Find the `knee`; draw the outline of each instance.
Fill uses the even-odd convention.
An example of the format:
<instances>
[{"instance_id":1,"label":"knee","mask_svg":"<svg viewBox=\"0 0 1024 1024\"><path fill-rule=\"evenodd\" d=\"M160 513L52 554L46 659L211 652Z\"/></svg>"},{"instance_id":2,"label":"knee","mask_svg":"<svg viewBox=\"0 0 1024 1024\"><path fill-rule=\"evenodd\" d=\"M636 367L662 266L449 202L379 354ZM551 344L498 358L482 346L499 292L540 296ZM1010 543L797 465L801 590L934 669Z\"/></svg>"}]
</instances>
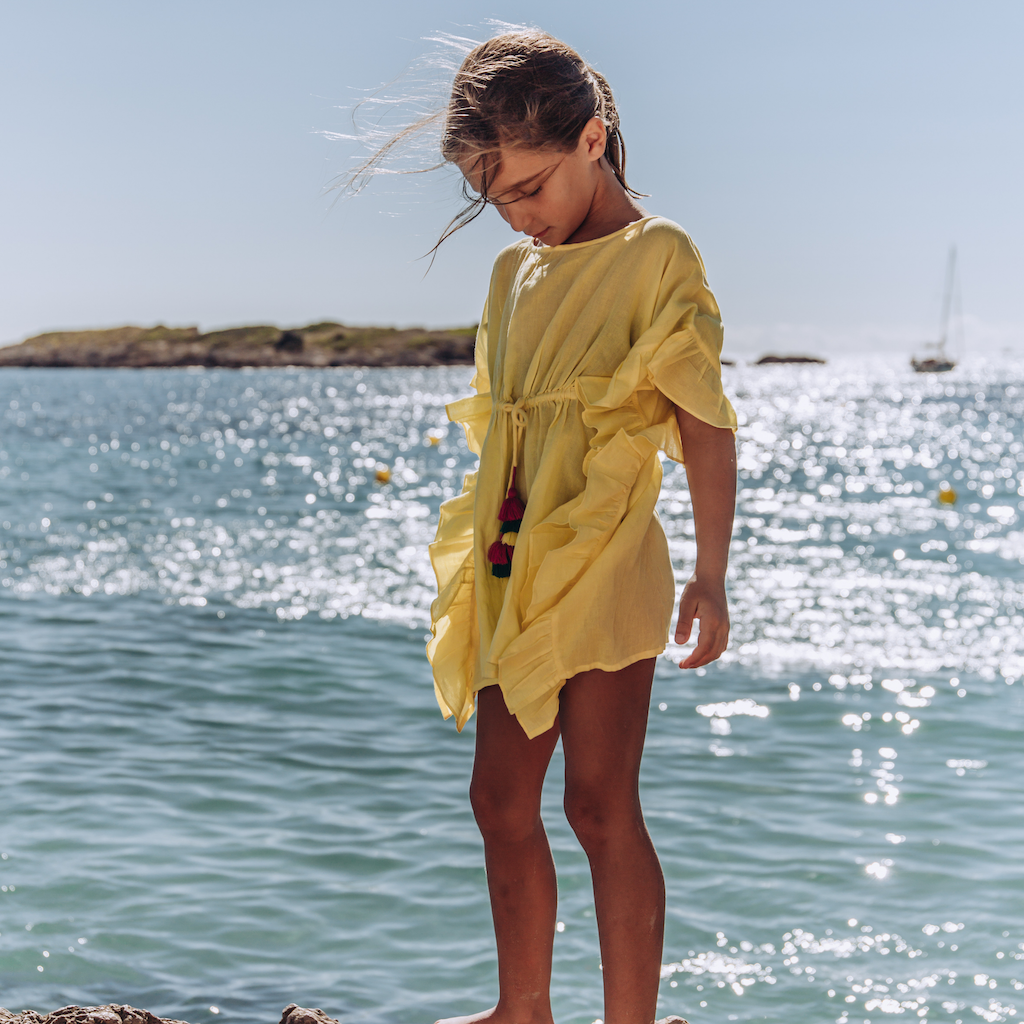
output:
<instances>
[{"instance_id":1,"label":"knee","mask_svg":"<svg viewBox=\"0 0 1024 1024\"><path fill-rule=\"evenodd\" d=\"M589 853L600 849L611 841L622 838L643 821L636 794L618 792L617 787L605 785L601 782L566 782L564 809L569 823L585 851Z\"/></svg>"},{"instance_id":2,"label":"knee","mask_svg":"<svg viewBox=\"0 0 1024 1024\"><path fill-rule=\"evenodd\" d=\"M474 779L470 787L470 800L476 822L485 842L492 840L508 844L520 842L528 838L535 830L539 822L539 806L537 801L516 792L514 788L505 784L487 783Z\"/></svg>"}]
</instances>

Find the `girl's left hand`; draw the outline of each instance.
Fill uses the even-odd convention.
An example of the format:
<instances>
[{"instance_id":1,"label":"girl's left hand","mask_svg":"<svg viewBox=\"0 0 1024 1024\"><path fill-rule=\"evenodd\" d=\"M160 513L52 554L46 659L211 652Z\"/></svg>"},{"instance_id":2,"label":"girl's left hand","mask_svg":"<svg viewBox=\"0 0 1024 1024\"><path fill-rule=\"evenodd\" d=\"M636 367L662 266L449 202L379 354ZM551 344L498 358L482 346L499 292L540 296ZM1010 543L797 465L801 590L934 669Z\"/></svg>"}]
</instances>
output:
<instances>
[{"instance_id":1,"label":"girl's left hand","mask_svg":"<svg viewBox=\"0 0 1024 1024\"><path fill-rule=\"evenodd\" d=\"M678 622L675 635L675 643L684 645L690 638L694 619L700 619L697 647L678 666L683 669L697 668L717 660L726 649L728 642L730 623L724 580L719 583L709 584L693 576L685 585L680 602Z\"/></svg>"}]
</instances>

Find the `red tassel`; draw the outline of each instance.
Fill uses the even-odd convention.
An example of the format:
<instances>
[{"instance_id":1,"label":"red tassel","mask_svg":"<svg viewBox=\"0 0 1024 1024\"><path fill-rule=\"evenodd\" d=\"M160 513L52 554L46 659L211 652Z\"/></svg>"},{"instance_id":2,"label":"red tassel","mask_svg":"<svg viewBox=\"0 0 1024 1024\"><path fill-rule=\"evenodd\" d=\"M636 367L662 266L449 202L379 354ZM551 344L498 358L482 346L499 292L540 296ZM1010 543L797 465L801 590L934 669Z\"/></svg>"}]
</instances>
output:
<instances>
[{"instance_id":1,"label":"red tassel","mask_svg":"<svg viewBox=\"0 0 1024 1024\"><path fill-rule=\"evenodd\" d=\"M504 522L521 520L525 512L525 505L519 497L515 490L516 472L516 466L512 471L510 486L506 496L499 510L498 519Z\"/></svg>"},{"instance_id":2,"label":"red tassel","mask_svg":"<svg viewBox=\"0 0 1024 1024\"><path fill-rule=\"evenodd\" d=\"M495 565L507 565L511 560L512 550L509 546L498 540L491 545L488 552L488 558L491 563Z\"/></svg>"}]
</instances>

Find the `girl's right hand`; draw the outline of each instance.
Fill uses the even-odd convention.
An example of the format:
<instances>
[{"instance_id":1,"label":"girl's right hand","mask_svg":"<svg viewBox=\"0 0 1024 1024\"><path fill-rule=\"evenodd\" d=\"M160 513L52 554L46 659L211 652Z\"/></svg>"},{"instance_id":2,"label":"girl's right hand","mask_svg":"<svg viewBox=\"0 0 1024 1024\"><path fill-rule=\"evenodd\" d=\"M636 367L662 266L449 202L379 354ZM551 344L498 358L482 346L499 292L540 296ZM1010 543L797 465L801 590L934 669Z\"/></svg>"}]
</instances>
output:
<instances>
[{"instance_id":1,"label":"girl's right hand","mask_svg":"<svg viewBox=\"0 0 1024 1024\"><path fill-rule=\"evenodd\" d=\"M694 575L684 587L680 602L675 638L677 645L689 642L695 618L700 621L697 647L678 665L682 669L692 669L700 667L718 659L727 647L730 627L729 615L724 580L708 583Z\"/></svg>"}]
</instances>

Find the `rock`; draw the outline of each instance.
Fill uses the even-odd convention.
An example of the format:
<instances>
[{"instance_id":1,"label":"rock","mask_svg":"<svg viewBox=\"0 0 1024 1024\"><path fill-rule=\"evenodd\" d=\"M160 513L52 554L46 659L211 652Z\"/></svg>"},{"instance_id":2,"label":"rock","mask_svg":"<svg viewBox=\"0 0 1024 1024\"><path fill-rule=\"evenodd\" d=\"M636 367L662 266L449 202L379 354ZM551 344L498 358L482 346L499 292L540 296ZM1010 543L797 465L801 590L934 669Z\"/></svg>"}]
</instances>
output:
<instances>
[{"instance_id":1,"label":"rock","mask_svg":"<svg viewBox=\"0 0 1024 1024\"><path fill-rule=\"evenodd\" d=\"M313 1009L300 1007L293 1003L283 1009L280 1024L339 1024L338 1020L329 1016L321 1009Z\"/></svg>"},{"instance_id":2,"label":"rock","mask_svg":"<svg viewBox=\"0 0 1024 1024\"><path fill-rule=\"evenodd\" d=\"M185 1024L185 1022L159 1017L148 1011L121 1004L109 1004L103 1006L85 1007L69 1005L44 1015L28 1009L19 1013L0 1008L0 1024ZM279 1024L339 1024L338 1020L329 1016L321 1009L302 1008L293 1003L285 1007Z\"/></svg>"},{"instance_id":3,"label":"rock","mask_svg":"<svg viewBox=\"0 0 1024 1024\"><path fill-rule=\"evenodd\" d=\"M186 1024L184 1022L158 1017L147 1010L139 1010L127 1005L117 1004L109 1004L104 1006L84 1007L73 1005L66 1006L45 1015L29 1010L16 1013L0 1008L0 1024Z\"/></svg>"},{"instance_id":4,"label":"rock","mask_svg":"<svg viewBox=\"0 0 1024 1024\"><path fill-rule=\"evenodd\" d=\"M297 331L287 330L282 335L274 344L275 350L286 352L301 352L304 348L304 340L302 334Z\"/></svg>"},{"instance_id":5,"label":"rock","mask_svg":"<svg viewBox=\"0 0 1024 1024\"><path fill-rule=\"evenodd\" d=\"M792 363L799 364L825 364L825 360L818 357L798 355L783 355L767 354L758 359L754 365L761 365L784 364Z\"/></svg>"}]
</instances>

